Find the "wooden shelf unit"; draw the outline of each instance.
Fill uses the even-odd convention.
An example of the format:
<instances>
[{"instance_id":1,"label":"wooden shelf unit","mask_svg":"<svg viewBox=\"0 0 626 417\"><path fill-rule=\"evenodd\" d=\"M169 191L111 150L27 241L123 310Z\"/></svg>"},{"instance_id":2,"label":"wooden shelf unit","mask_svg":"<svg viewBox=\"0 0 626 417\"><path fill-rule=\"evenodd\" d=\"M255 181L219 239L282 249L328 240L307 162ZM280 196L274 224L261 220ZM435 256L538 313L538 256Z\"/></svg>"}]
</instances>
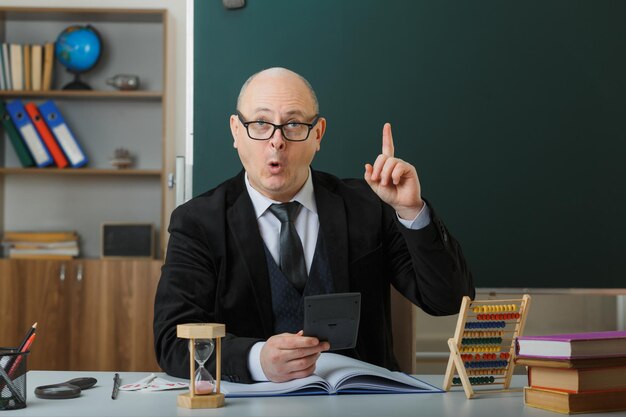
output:
<instances>
[{"instance_id":1,"label":"wooden shelf unit","mask_svg":"<svg viewBox=\"0 0 626 417\"><path fill-rule=\"evenodd\" d=\"M103 54L96 67L80 77L94 89L87 91L66 91L61 88L72 78L57 62L51 91L0 91L0 100L7 101L18 99L40 103L47 100L54 100L68 125L87 154L90 163L84 168L23 168L0 125L0 136L4 141L0 151L0 236L4 230L76 230L81 238L81 258L70 260L0 259L0 314L11 322L0 329L0 346L15 345L31 323L38 320L37 339L29 358L29 369L137 371L157 371L158 367L155 360L152 339L153 302L162 262L167 186L166 91L167 69L167 11L162 9L137 9L0 7L0 43L39 44L54 42L61 31L68 26L90 24L97 29L103 40ZM161 235L155 259L100 259L100 231L102 222L153 222ZM116 74L137 74L140 78L140 91L118 91L105 84L106 79ZM115 169L109 164L115 148L126 147L136 159L136 165L127 169Z\"/></svg>"},{"instance_id":2,"label":"wooden shelf unit","mask_svg":"<svg viewBox=\"0 0 626 417\"><path fill-rule=\"evenodd\" d=\"M5 230L76 230L82 238L81 257L98 257L100 224L106 221L153 222L160 237L156 257L162 259L166 226L167 164L166 124L167 10L160 9L0 7L0 43L19 44L41 44L54 42L63 29L73 25L92 25L102 37L102 56L95 67L80 77L94 89L81 91L61 89L73 77L55 60L52 89L48 91L30 91L0 90L0 101L18 100L39 104L48 100L54 101L89 159L88 166L81 168L23 168L0 125L0 138L5 139L0 151L0 234ZM140 78L140 89L135 91L119 91L106 84L106 79L117 74L137 74ZM115 169L110 163L116 148L127 148L137 162L131 169ZM76 210L93 211L93 222L77 223ZM48 207L68 206L56 213ZM28 207L22 209L19 200L29 201ZM100 195L82 198L96 189ZM39 204L34 195L46 195Z\"/></svg>"}]
</instances>

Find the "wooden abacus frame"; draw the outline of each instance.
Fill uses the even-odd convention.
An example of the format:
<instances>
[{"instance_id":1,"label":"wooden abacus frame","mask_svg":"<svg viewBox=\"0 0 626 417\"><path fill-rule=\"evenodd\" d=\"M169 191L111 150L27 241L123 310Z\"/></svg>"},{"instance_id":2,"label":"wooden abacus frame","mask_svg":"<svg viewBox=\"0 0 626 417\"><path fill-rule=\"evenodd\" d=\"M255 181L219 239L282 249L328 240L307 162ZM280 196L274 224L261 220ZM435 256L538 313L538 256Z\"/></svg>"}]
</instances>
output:
<instances>
[{"instance_id":1,"label":"wooden abacus frame","mask_svg":"<svg viewBox=\"0 0 626 417\"><path fill-rule=\"evenodd\" d=\"M456 373L468 399L473 398L476 394L497 393L511 391L509 387L514 368L515 338L521 335L524 328L531 297L525 293L522 299L488 300L472 300L467 296L463 298L460 310L455 333L453 338L448 339L450 354L443 385L445 391L449 391L453 386L459 386L453 379ZM502 385L502 389L488 389L475 391L472 385L487 386ZM475 366L482 368L476 371L466 369ZM476 375L487 380L474 379ZM466 348L467 344L476 346Z\"/></svg>"}]
</instances>

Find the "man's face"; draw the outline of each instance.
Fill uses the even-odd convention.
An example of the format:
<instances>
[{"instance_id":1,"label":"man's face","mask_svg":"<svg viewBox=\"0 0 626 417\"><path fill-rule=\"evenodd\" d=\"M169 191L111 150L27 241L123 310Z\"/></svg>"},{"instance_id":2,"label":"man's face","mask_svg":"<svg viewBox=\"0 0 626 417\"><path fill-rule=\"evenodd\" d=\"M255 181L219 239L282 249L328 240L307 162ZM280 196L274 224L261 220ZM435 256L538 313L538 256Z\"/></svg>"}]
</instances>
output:
<instances>
[{"instance_id":1,"label":"man's face","mask_svg":"<svg viewBox=\"0 0 626 417\"><path fill-rule=\"evenodd\" d=\"M230 121L230 125L235 147L248 176L251 185L258 191L273 200L285 202L290 200L302 187L308 176L309 166L319 148L325 128L325 120L321 118L311 131L307 140L302 142L293 142L285 140L281 130L277 129L269 140L254 140L249 137L245 128L236 115L232 115ZM310 123L316 115L314 102L308 89L301 79L294 74L286 71L270 70L259 74L250 82L241 99L239 110L245 121L264 121L276 124L291 122Z\"/></svg>"}]
</instances>

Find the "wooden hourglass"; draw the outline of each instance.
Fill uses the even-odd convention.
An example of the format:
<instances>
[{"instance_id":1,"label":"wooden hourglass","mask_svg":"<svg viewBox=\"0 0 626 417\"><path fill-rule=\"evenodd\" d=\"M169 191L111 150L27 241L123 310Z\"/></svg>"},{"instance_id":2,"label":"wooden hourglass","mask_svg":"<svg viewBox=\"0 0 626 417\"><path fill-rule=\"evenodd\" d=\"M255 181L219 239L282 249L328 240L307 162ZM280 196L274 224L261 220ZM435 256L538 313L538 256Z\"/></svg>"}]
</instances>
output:
<instances>
[{"instance_id":1,"label":"wooden hourglass","mask_svg":"<svg viewBox=\"0 0 626 417\"><path fill-rule=\"evenodd\" d=\"M221 338L225 336L225 325L214 323L195 323L191 324L183 324L177 326L177 337L182 338L189 339L190 359L190 388L189 392L178 396L177 403L179 407L194 409L199 408L216 408L221 407L225 404L224 395L220 392L221 372ZM199 358L196 354L196 344L201 340L215 339L216 365L215 390L207 390L203 385L202 389L196 389L196 373L195 366L196 360L200 360L200 367L210 357L211 349L209 349L205 357ZM201 371L208 373L204 368Z\"/></svg>"}]
</instances>

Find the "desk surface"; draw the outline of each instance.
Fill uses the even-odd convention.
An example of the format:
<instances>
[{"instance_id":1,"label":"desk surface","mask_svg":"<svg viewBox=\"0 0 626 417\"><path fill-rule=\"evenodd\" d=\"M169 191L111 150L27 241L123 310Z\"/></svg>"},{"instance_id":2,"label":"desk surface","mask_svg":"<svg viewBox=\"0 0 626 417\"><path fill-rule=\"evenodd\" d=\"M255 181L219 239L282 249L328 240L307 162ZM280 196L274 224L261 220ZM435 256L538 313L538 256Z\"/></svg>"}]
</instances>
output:
<instances>
[{"instance_id":1,"label":"desk surface","mask_svg":"<svg viewBox=\"0 0 626 417\"><path fill-rule=\"evenodd\" d=\"M250 398L227 398L225 407L218 409L191 410L176 407L176 396L185 391L133 392L120 391L116 400L111 399L113 372L83 372L29 371L27 378L27 409L0 412L0 417L16 416L81 417L127 416L131 417L190 416L355 416L363 417L372 416L452 416L499 417L503 415L510 417L544 417L561 415L524 406L521 391L483 395L468 401L462 390L440 394L334 395ZM79 398L64 400L43 400L35 397L34 390L36 386L61 382L81 376L93 376L99 381L94 388L84 391ZM123 384L138 381L149 373L126 372L121 374ZM443 377L438 374L418 377L436 386L441 386ZM526 382L526 376L514 376L511 388L522 387ZM610 416L626 416L626 412L614 412ZM177 380L162 374L166 379Z\"/></svg>"}]
</instances>

